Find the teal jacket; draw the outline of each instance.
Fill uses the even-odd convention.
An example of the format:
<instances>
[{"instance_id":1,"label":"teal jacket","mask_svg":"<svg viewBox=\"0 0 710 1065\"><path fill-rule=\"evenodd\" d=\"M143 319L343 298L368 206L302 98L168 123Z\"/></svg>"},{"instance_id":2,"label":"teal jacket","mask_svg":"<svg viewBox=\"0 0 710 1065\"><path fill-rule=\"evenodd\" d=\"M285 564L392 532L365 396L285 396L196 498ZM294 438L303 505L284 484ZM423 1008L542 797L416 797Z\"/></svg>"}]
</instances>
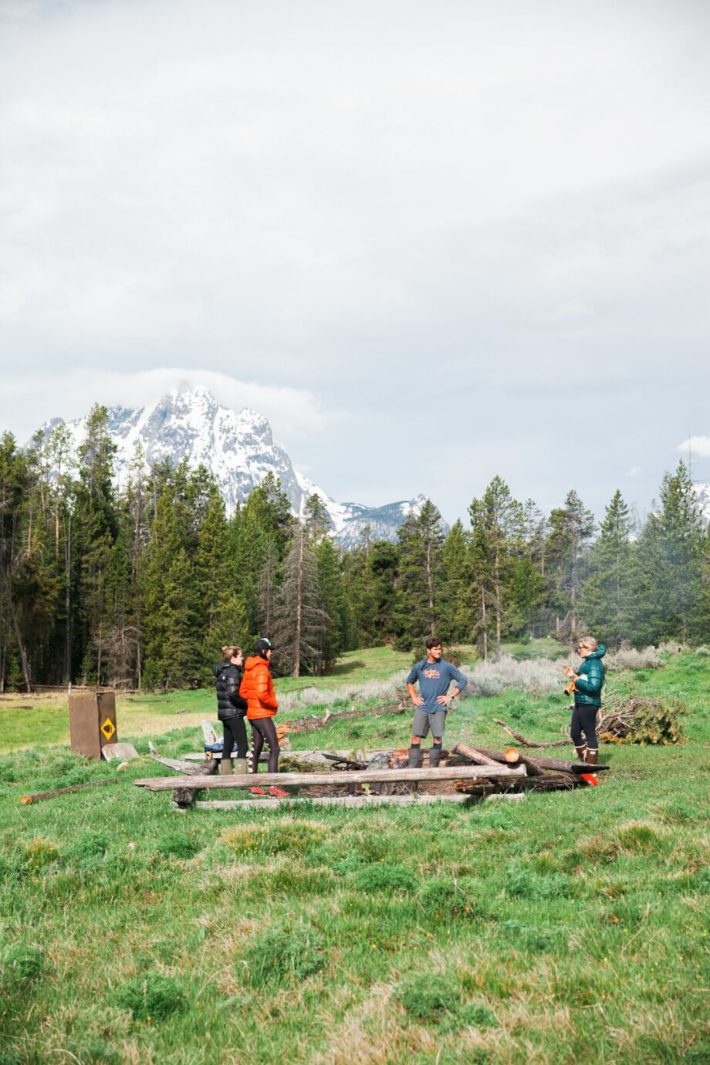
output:
<instances>
[{"instance_id":1,"label":"teal jacket","mask_svg":"<svg viewBox=\"0 0 710 1065\"><path fill-rule=\"evenodd\" d=\"M583 659L577 670L578 678L575 682L574 698L576 703L583 705L589 705L599 707L601 703L601 691L605 677L605 667L601 660L606 652L606 647L601 643L597 650L591 653Z\"/></svg>"}]
</instances>

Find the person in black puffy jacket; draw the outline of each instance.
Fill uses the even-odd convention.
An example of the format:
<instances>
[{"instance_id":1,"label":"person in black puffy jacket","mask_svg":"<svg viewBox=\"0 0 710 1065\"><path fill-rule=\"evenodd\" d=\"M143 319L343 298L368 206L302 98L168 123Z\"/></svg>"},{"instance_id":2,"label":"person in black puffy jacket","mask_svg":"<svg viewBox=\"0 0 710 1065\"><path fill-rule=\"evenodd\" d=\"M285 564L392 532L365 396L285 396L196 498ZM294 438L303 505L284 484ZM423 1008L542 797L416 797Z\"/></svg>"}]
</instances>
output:
<instances>
[{"instance_id":1,"label":"person in black puffy jacket","mask_svg":"<svg viewBox=\"0 0 710 1065\"><path fill-rule=\"evenodd\" d=\"M244 721L247 707L246 701L238 694L242 676L243 656L241 648L231 645L223 647L224 661L214 667L219 719L222 723L224 735L223 752L220 767L220 773L229 774L233 773L232 752L236 746L237 753L236 764L237 773L246 773L248 745L246 729Z\"/></svg>"}]
</instances>

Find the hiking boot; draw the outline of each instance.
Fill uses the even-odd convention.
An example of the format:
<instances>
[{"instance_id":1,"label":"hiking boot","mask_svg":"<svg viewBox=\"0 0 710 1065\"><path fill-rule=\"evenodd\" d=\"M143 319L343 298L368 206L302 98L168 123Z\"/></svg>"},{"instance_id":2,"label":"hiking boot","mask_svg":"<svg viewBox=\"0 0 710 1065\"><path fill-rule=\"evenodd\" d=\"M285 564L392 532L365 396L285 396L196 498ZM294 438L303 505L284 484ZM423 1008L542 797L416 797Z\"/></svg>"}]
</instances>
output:
<instances>
[{"instance_id":1,"label":"hiking boot","mask_svg":"<svg viewBox=\"0 0 710 1065\"><path fill-rule=\"evenodd\" d=\"M220 767L219 769L220 775L231 775L233 772L233 767L231 758L222 758L220 762Z\"/></svg>"},{"instance_id":2,"label":"hiking boot","mask_svg":"<svg viewBox=\"0 0 710 1065\"><path fill-rule=\"evenodd\" d=\"M407 768L422 768L423 754L420 746L415 747L410 747L409 755L407 764Z\"/></svg>"},{"instance_id":3,"label":"hiking boot","mask_svg":"<svg viewBox=\"0 0 710 1065\"><path fill-rule=\"evenodd\" d=\"M435 768L439 766L440 761L442 754L442 748L432 748L429 752L429 768Z\"/></svg>"}]
</instances>

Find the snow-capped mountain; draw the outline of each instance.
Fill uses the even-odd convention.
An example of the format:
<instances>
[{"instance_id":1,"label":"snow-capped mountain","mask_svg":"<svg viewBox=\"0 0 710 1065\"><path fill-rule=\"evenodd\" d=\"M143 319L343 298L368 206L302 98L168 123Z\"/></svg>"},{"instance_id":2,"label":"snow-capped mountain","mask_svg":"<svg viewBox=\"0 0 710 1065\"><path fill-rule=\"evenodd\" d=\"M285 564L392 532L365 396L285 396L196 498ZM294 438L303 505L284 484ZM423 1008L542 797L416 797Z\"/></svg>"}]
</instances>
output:
<instances>
[{"instance_id":1,"label":"snow-capped mountain","mask_svg":"<svg viewBox=\"0 0 710 1065\"><path fill-rule=\"evenodd\" d=\"M147 467L166 459L177 465L185 458L192 469L202 464L214 475L220 485L228 514L271 472L278 478L295 514L302 514L308 496L315 493L321 498L329 514L336 539L346 547L354 546L368 525L373 539L396 539L396 532L407 516L421 507L424 497L373 508L353 503L338 503L296 470L287 454L273 439L270 423L265 417L246 407L238 412L219 405L207 388L175 389L154 403L135 409L113 407L108 409L108 429L117 448L115 463L117 483L124 488L130 480L132 466L140 449ZM84 439L87 419L83 418L65 423L75 450ZM42 427L47 433L64 421L56 418Z\"/></svg>"},{"instance_id":2,"label":"snow-capped mountain","mask_svg":"<svg viewBox=\"0 0 710 1065\"><path fill-rule=\"evenodd\" d=\"M706 482L695 482L693 487L697 503L703 524L706 526L710 523L710 483Z\"/></svg>"}]
</instances>

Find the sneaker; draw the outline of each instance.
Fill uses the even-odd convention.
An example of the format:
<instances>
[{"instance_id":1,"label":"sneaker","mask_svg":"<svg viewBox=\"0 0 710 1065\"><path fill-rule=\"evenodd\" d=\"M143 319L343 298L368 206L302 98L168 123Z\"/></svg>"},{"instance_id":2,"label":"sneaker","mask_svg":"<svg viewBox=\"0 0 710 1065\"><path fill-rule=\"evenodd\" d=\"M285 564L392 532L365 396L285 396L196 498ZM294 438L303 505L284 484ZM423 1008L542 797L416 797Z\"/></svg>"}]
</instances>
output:
<instances>
[{"instance_id":1,"label":"sneaker","mask_svg":"<svg viewBox=\"0 0 710 1065\"><path fill-rule=\"evenodd\" d=\"M253 787L249 788L249 792L254 795L267 795L266 790L258 786Z\"/></svg>"},{"instance_id":2,"label":"sneaker","mask_svg":"<svg viewBox=\"0 0 710 1065\"><path fill-rule=\"evenodd\" d=\"M269 795L280 799L289 797L289 793L284 789L278 786L270 786L268 790Z\"/></svg>"}]
</instances>

